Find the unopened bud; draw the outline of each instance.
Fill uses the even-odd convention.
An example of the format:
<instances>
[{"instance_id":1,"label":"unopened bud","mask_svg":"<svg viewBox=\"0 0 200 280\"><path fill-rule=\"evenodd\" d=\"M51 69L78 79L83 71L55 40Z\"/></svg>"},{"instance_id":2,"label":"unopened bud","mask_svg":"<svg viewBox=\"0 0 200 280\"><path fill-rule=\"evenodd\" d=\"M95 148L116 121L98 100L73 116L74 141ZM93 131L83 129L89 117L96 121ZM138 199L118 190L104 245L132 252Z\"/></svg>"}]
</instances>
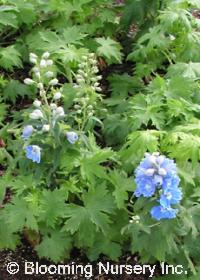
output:
<instances>
[{"instance_id":1,"label":"unopened bud","mask_svg":"<svg viewBox=\"0 0 200 280\"><path fill-rule=\"evenodd\" d=\"M25 80L24 78L24 83L28 85L31 85L35 83L32 79L28 78L26 78Z\"/></svg>"}]
</instances>

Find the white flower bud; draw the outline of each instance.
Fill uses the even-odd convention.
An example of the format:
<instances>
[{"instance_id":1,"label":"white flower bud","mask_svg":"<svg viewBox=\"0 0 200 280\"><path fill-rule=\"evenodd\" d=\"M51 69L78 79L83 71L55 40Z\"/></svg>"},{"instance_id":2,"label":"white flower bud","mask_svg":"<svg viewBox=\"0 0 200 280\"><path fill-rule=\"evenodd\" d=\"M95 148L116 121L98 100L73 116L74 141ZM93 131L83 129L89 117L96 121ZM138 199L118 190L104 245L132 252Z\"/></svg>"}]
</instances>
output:
<instances>
[{"instance_id":1,"label":"white flower bud","mask_svg":"<svg viewBox=\"0 0 200 280\"><path fill-rule=\"evenodd\" d=\"M47 67L47 61L44 59L43 58L40 62L40 67L43 68Z\"/></svg>"},{"instance_id":2,"label":"white flower bud","mask_svg":"<svg viewBox=\"0 0 200 280\"><path fill-rule=\"evenodd\" d=\"M89 56L91 58L95 58L95 54L94 53L90 53Z\"/></svg>"},{"instance_id":3,"label":"white flower bud","mask_svg":"<svg viewBox=\"0 0 200 280\"><path fill-rule=\"evenodd\" d=\"M159 168L158 173L158 174L162 176L166 176L167 172L164 168Z\"/></svg>"},{"instance_id":4,"label":"white flower bud","mask_svg":"<svg viewBox=\"0 0 200 280\"><path fill-rule=\"evenodd\" d=\"M31 63L36 64L37 63L37 59L32 57L29 58L31 59L29 59Z\"/></svg>"},{"instance_id":5,"label":"white flower bud","mask_svg":"<svg viewBox=\"0 0 200 280\"><path fill-rule=\"evenodd\" d=\"M109 111L105 108L104 109L103 107L102 112L106 112L105 113Z\"/></svg>"},{"instance_id":6,"label":"white flower bud","mask_svg":"<svg viewBox=\"0 0 200 280\"><path fill-rule=\"evenodd\" d=\"M80 106L76 104L74 107L75 109L79 109L80 107Z\"/></svg>"},{"instance_id":7,"label":"white flower bud","mask_svg":"<svg viewBox=\"0 0 200 280\"><path fill-rule=\"evenodd\" d=\"M156 156L152 155L148 155L150 156L147 156L148 160L151 164L156 164Z\"/></svg>"},{"instance_id":8,"label":"white flower bud","mask_svg":"<svg viewBox=\"0 0 200 280\"><path fill-rule=\"evenodd\" d=\"M94 65L98 64L96 63L98 62L94 59L89 59L89 62Z\"/></svg>"},{"instance_id":9,"label":"white flower bud","mask_svg":"<svg viewBox=\"0 0 200 280\"><path fill-rule=\"evenodd\" d=\"M24 83L28 85L31 85L35 83L32 79L28 78L26 78L25 80L24 78Z\"/></svg>"},{"instance_id":10,"label":"white flower bud","mask_svg":"<svg viewBox=\"0 0 200 280\"><path fill-rule=\"evenodd\" d=\"M42 58L44 59L48 59L50 55L51 54L47 51L48 52L43 53Z\"/></svg>"},{"instance_id":11,"label":"white flower bud","mask_svg":"<svg viewBox=\"0 0 200 280\"><path fill-rule=\"evenodd\" d=\"M48 132L50 129L50 125L49 124L45 124L44 126L43 124L42 131L44 132Z\"/></svg>"},{"instance_id":12,"label":"white flower bud","mask_svg":"<svg viewBox=\"0 0 200 280\"><path fill-rule=\"evenodd\" d=\"M82 56L83 61L84 60L87 60L89 58L86 56Z\"/></svg>"},{"instance_id":13,"label":"white flower bud","mask_svg":"<svg viewBox=\"0 0 200 280\"><path fill-rule=\"evenodd\" d=\"M55 111L56 115L58 115L60 117L64 117L65 115L65 113L63 107L59 106L61 107L57 107Z\"/></svg>"},{"instance_id":14,"label":"white flower bud","mask_svg":"<svg viewBox=\"0 0 200 280\"><path fill-rule=\"evenodd\" d=\"M59 100L60 99L62 95L61 96L61 92L56 92L53 97L54 100Z\"/></svg>"},{"instance_id":15,"label":"white flower bud","mask_svg":"<svg viewBox=\"0 0 200 280\"><path fill-rule=\"evenodd\" d=\"M98 79L96 80L101 80L102 79L102 75L98 75L96 78Z\"/></svg>"},{"instance_id":16,"label":"white flower bud","mask_svg":"<svg viewBox=\"0 0 200 280\"><path fill-rule=\"evenodd\" d=\"M40 76L40 72L36 72L35 75L36 77L40 79L41 75Z\"/></svg>"},{"instance_id":17,"label":"white flower bud","mask_svg":"<svg viewBox=\"0 0 200 280\"><path fill-rule=\"evenodd\" d=\"M78 72L79 74L83 75L85 72L83 70L79 69Z\"/></svg>"},{"instance_id":18,"label":"white flower bud","mask_svg":"<svg viewBox=\"0 0 200 280\"><path fill-rule=\"evenodd\" d=\"M173 41L176 39L174 35L170 34L169 37L170 40Z\"/></svg>"},{"instance_id":19,"label":"white flower bud","mask_svg":"<svg viewBox=\"0 0 200 280\"><path fill-rule=\"evenodd\" d=\"M46 62L47 66L52 66L53 64L53 60L47 60Z\"/></svg>"},{"instance_id":20,"label":"white flower bud","mask_svg":"<svg viewBox=\"0 0 200 280\"><path fill-rule=\"evenodd\" d=\"M50 78L54 76L54 73L51 71L47 71L44 75L46 76L44 77Z\"/></svg>"},{"instance_id":21,"label":"white flower bud","mask_svg":"<svg viewBox=\"0 0 200 280\"><path fill-rule=\"evenodd\" d=\"M98 73L99 71L97 67L92 67L92 71L95 73Z\"/></svg>"},{"instance_id":22,"label":"white flower bud","mask_svg":"<svg viewBox=\"0 0 200 280\"><path fill-rule=\"evenodd\" d=\"M44 89L40 89L40 96L43 97L44 97L44 96L46 93Z\"/></svg>"},{"instance_id":23,"label":"white flower bud","mask_svg":"<svg viewBox=\"0 0 200 280\"><path fill-rule=\"evenodd\" d=\"M58 79L55 78L49 81L49 85L54 86L58 84Z\"/></svg>"},{"instance_id":24,"label":"white flower bud","mask_svg":"<svg viewBox=\"0 0 200 280\"><path fill-rule=\"evenodd\" d=\"M57 106L55 103L51 103L50 106L51 109L54 110L58 107Z\"/></svg>"},{"instance_id":25,"label":"white flower bud","mask_svg":"<svg viewBox=\"0 0 200 280\"><path fill-rule=\"evenodd\" d=\"M93 82L97 82L97 77L92 77L89 79Z\"/></svg>"},{"instance_id":26,"label":"white flower bud","mask_svg":"<svg viewBox=\"0 0 200 280\"><path fill-rule=\"evenodd\" d=\"M85 67L85 63L83 62L79 64L79 68L84 68Z\"/></svg>"},{"instance_id":27,"label":"white flower bud","mask_svg":"<svg viewBox=\"0 0 200 280\"><path fill-rule=\"evenodd\" d=\"M37 59L37 55L33 53L30 53L29 56L30 58L34 58Z\"/></svg>"},{"instance_id":28,"label":"white flower bud","mask_svg":"<svg viewBox=\"0 0 200 280\"><path fill-rule=\"evenodd\" d=\"M155 169L151 168L150 168L145 171L145 175L149 176L153 176L155 172Z\"/></svg>"},{"instance_id":29,"label":"white flower bud","mask_svg":"<svg viewBox=\"0 0 200 280\"><path fill-rule=\"evenodd\" d=\"M44 86L43 87L43 82L42 84L41 82L37 84L37 87L41 90L43 90Z\"/></svg>"},{"instance_id":30,"label":"white flower bud","mask_svg":"<svg viewBox=\"0 0 200 280\"><path fill-rule=\"evenodd\" d=\"M40 101L36 99L33 103L34 106L36 107L40 107L41 105L41 101Z\"/></svg>"},{"instance_id":31,"label":"white flower bud","mask_svg":"<svg viewBox=\"0 0 200 280\"><path fill-rule=\"evenodd\" d=\"M97 92L98 91L101 92L102 91L101 87L97 87L95 88Z\"/></svg>"},{"instance_id":32,"label":"white flower bud","mask_svg":"<svg viewBox=\"0 0 200 280\"><path fill-rule=\"evenodd\" d=\"M35 73L39 72L39 68L35 66L35 67L32 68L32 71Z\"/></svg>"},{"instance_id":33,"label":"white flower bud","mask_svg":"<svg viewBox=\"0 0 200 280\"><path fill-rule=\"evenodd\" d=\"M83 76L79 74L77 74L76 77L78 79L82 79Z\"/></svg>"},{"instance_id":34,"label":"white flower bud","mask_svg":"<svg viewBox=\"0 0 200 280\"><path fill-rule=\"evenodd\" d=\"M43 113L40 111L42 110L36 109L31 113L30 112L29 117L32 119L38 119L43 118Z\"/></svg>"},{"instance_id":35,"label":"white flower bud","mask_svg":"<svg viewBox=\"0 0 200 280\"><path fill-rule=\"evenodd\" d=\"M92 110L93 108L92 104L91 106L90 104L88 107L89 110Z\"/></svg>"},{"instance_id":36,"label":"white flower bud","mask_svg":"<svg viewBox=\"0 0 200 280\"><path fill-rule=\"evenodd\" d=\"M99 82L95 82L94 86L97 87L101 84Z\"/></svg>"},{"instance_id":37,"label":"white flower bud","mask_svg":"<svg viewBox=\"0 0 200 280\"><path fill-rule=\"evenodd\" d=\"M82 112L83 111L79 110L78 109L77 114L81 114Z\"/></svg>"},{"instance_id":38,"label":"white flower bud","mask_svg":"<svg viewBox=\"0 0 200 280\"><path fill-rule=\"evenodd\" d=\"M84 83L86 81L82 78L78 78L77 81L79 83Z\"/></svg>"},{"instance_id":39,"label":"white flower bud","mask_svg":"<svg viewBox=\"0 0 200 280\"><path fill-rule=\"evenodd\" d=\"M93 116L93 112L89 112L88 115L89 117Z\"/></svg>"}]
</instances>

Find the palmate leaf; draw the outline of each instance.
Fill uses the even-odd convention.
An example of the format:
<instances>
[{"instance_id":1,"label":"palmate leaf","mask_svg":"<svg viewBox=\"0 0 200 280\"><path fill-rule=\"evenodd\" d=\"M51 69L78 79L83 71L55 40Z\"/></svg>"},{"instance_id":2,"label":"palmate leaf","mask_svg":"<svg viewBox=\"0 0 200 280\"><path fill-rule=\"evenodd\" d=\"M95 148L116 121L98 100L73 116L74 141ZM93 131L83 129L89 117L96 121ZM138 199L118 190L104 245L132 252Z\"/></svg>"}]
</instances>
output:
<instances>
[{"instance_id":1,"label":"palmate leaf","mask_svg":"<svg viewBox=\"0 0 200 280\"><path fill-rule=\"evenodd\" d=\"M49 227L50 227L54 228L56 224L57 220L63 216L63 212L65 208L65 197L62 190L55 189L54 191L47 190L43 190L42 196L40 202L41 212L39 218L39 220L45 222L45 224Z\"/></svg>"},{"instance_id":2,"label":"palmate leaf","mask_svg":"<svg viewBox=\"0 0 200 280\"><path fill-rule=\"evenodd\" d=\"M18 245L20 241L20 237L16 234L11 231L9 226L6 220L5 216L2 216L2 212L0 212L0 225L1 223L0 230L0 249L9 248L13 250L15 250L17 245Z\"/></svg>"},{"instance_id":3,"label":"palmate leaf","mask_svg":"<svg viewBox=\"0 0 200 280\"><path fill-rule=\"evenodd\" d=\"M112 260L117 260L120 256L122 252L122 248L120 244L116 242L110 240L106 237L103 237L102 239L102 235L98 236L98 234L95 239L95 246L93 246L88 250L87 255L91 262L97 260L100 254L103 254L107 256Z\"/></svg>"},{"instance_id":4,"label":"palmate leaf","mask_svg":"<svg viewBox=\"0 0 200 280\"><path fill-rule=\"evenodd\" d=\"M137 88L137 90L142 87L142 83L140 80L130 76L131 75L125 74L122 75L114 74L108 78L109 83L110 81L110 86L112 93L112 98L113 96L122 97L127 97L128 95L128 93L134 93Z\"/></svg>"},{"instance_id":5,"label":"palmate leaf","mask_svg":"<svg viewBox=\"0 0 200 280\"><path fill-rule=\"evenodd\" d=\"M14 197L11 203L6 205L3 211L3 216L4 216L9 229L11 233L14 233L23 230L25 226L26 228L38 231L38 226L36 218L35 213L31 208L30 210L28 203L22 198Z\"/></svg>"},{"instance_id":6,"label":"palmate leaf","mask_svg":"<svg viewBox=\"0 0 200 280\"><path fill-rule=\"evenodd\" d=\"M176 76L170 79L168 84L168 88L165 93L166 97L170 97L176 99L178 99L182 98L186 100L191 100L191 98L193 94L195 86L194 82L190 79L185 77L177 76L176 74Z\"/></svg>"},{"instance_id":7,"label":"palmate leaf","mask_svg":"<svg viewBox=\"0 0 200 280\"><path fill-rule=\"evenodd\" d=\"M199 153L200 145L200 137L196 135L189 134L182 132L172 132L164 139L163 140L163 146L171 156L172 158L176 158L180 163L180 164L184 165L184 163L190 160L192 161L193 166L194 168L197 164L200 157L200 151Z\"/></svg>"},{"instance_id":8,"label":"palmate leaf","mask_svg":"<svg viewBox=\"0 0 200 280\"><path fill-rule=\"evenodd\" d=\"M2 100L0 98L0 123L3 121L6 116L8 105L4 104L6 103L1 103Z\"/></svg>"},{"instance_id":9,"label":"palmate leaf","mask_svg":"<svg viewBox=\"0 0 200 280\"><path fill-rule=\"evenodd\" d=\"M55 262L57 262L63 259L68 254L69 254L71 247L71 239L67 233L59 232L59 230L58 229L44 236L43 235L42 242L37 246L36 247L36 252L37 250L39 256L42 257L44 257L50 259Z\"/></svg>"},{"instance_id":10,"label":"palmate leaf","mask_svg":"<svg viewBox=\"0 0 200 280\"><path fill-rule=\"evenodd\" d=\"M64 231L69 231L72 235L79 230L81 235L80 229L83 227L90 228L93 223L96 227L96 229L101 229L104 233L108 231L111 221L108 215L112 213L115 207L113 203L112 197L103 185L99 185L95 190L91 190L87 193L83 195L83 200L84 206L72 204L67 205L64 212L64 215L67 219L63 228ZM87 239L87 236L82 235L82 239Z\"/></svg>"},{"instance_id":11,"label":"palmate leaf","mask_svg":"<svg viewBox=\"0 0 200 280\"><path fill-rule=\"evenodd\" d=\"M97 177L102 178L107 178L106 170L107 169L101 165L109 160L114 159L114 157L115 153L110 149L106 149L102 150L99 149L99 151L91 152L90 154L90 152L85 155L84 154L81 160L80 159L81 177L82 175L83 179L86 179L92 183L95 182L95 178Z\"/></svg>"},{"instance_id":12,"label":"palmate leaf","mask_svg":"<svg viewBox=\"0 0 200 280\"><path fill-rule=\"evenodd\" d=\"M127 178L126 174L121 172L121 173L116 170L114 170L109 173L109 179L115 189L113 193L114 198L115 196L115 201L117 205L118 208L121 209L125 207L125 204L128 199L128 192L133 192L134 188L134 182L133 178Z\"/></svg>"},{"instance_id":13,"label":"palmate leaf","mask_svg":"<svg viewBox=\"0 0 200 280\"><path fill-rule=\"evenodd\" d=\"M9 46L5 48L0 48L0 66L6 69L7 70L13 70L14 65L15 66L18 67L22 67L21 56L21 55L14 46Z\"/></svg>"},{"instance_id":14,"label":"palmate leaf","mask_svg":"<svg viewBox=\"0 0 200 280\"><path fill-rule=\"evenodd\" d=\"M145 131L137 131L132 133L128 136L128 140L126 144L123 147L120 152L121 158L124 162L132 163L136 162L142 158L147 151L152 153L153 152L158 151L159 143L159 137L161 137L162 133L154 130L149 130Z\"/></svg>"},{"instance_id":15,"label":"palmate leaf","mask_svg":"<svg viewBox=\"0 0 200 280\"><path fill-rule=\"evenodd\" d=\"M18 96L23 97L27 95L30 97L32 97L34 93L31 89L31 87L21 83L17 80L13 80L11 79L4 89L3 92L3 98L12 102L13 103L15 103Z\"/></svg>"},{"instance_id":16,"label":"palmate leaf","mask_svg":"<svg viewBox=\"0 0 200 280\"><path fill-rule=\"evenodd\" d=\"M132 129L136 129L140 128L143 123L147 127L150 121L156 128L160 129L164 126L165 120L165 116L163 111L162 108L163 105L160 99L157 100L157 103L153 96L147 96L140 94L138 94L131 99L130 103L131 109L129 115L131 119L131 125Z\"/></svg>"},{"instance_id":17,"label":"palmate leaf","mask_svg":"<svg viewBox=\"0 0 200 280\"><path fill-rule=\"evenodd\" d=\"M1 8L0 13L0 25L7 26L12 26L10 27L17 28L18 26L18 22L16 14L5 10L2 10ZM1 30L1 26L0 27Z\"/></svg>"},{"instance_id":18,"label":"palmate leaf","mask_svg":"<svg viewBox=\"0 0 200 280\"><path fill-rule=\"evenodd\" d=\"M200 77L200 63L198 62L191 62L187 63L178 63L171 65L168 69L167 77L182 76L186 78L195 79L199 79Z\"/></svg>"},{"instance_id":19,"label":"palmate leaf","mask_svg":"<svg viewBox=\"0 0 200 280\"><path fill-rule=\"evenodd\" d=\"M96 41L100 46L97 49L97 53L99 56L103 56L109 64L112 63L116 62L120 63L122 59L122 53L120 52L121 48L120 44L112 39L108 37L106 38L102 37L104 38L97 38Z\"/></svg>"}]
</instances>

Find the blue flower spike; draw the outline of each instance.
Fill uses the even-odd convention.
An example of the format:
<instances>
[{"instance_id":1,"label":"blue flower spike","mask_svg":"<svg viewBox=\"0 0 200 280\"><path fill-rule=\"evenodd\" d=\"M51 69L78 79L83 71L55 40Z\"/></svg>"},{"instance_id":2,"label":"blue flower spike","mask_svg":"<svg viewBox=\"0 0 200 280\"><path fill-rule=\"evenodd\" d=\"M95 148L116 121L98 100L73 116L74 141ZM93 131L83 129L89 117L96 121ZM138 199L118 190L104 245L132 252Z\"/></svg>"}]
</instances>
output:
<instances>
[{"instance_id":1,"label":"blue flower spike","mask_svg":"<svg viewBox=\"0 0 200 280\"><path fill-rule=\"evenodd\" d=\"M35 145L29 145L27 146L26 147L26 156L27 158L32 160L33 162L40 163L41 159L41 148L39 146Z\"/></svg>"},{"instance_id":2,"label":"blue flower spike","mask_svg":"<svg viewBox=\"0 0 200 280\"><path fill-rule=\"evenodd\" d=\"M78 136L76 132L70 131L71 132L67 132L66 135L67 139L69 143L74 144L78 141Z\"/></svg>"},{"instance_id":3,"label":"blue flower spike","mask_svg":"<svg viewBox=\"0 0 200 280\"><path fill-rule=\"evenodd\" d=\"M135 180L137 187L134 193L136 197L151 197L156 194L156 190L159 190L160 196L158 201L161 205L153 207L151 211L151 215L154 219L158 220L165 219L171 219L176 217L178 210L171 207L171 205L179 204L182 198L182 192L179 187L180 179L177 174L177 170L176 165L173 160L169 159L162 155L156 152L152 154L146 153L144 158L139 165L136 170L135 175L136 176Z\"/></svg>"}]
</instances>

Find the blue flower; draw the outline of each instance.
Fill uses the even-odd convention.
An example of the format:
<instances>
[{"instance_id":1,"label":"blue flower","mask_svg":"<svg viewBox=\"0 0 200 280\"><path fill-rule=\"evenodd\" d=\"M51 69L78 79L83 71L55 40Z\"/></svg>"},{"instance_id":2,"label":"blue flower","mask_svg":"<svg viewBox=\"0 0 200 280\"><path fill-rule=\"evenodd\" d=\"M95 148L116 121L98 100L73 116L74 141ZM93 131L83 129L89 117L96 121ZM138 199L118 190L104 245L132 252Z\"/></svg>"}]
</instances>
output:
<instances>
[{"instance_id":1,"label":"blue flower","mask_svg":"<svg viewBox=\"0 0 200 280\"><path fill-rule=\"evenodd\" d=\"M151 213L152 217L158 220L163 219L171 219L175 217L178 210L170 207L181 202L182 196L182 192L179 187L180 179L177 174L176 165L173 160L169 159L164 156L158 153L148 154L148 152L137 168L135 173L136 177L135 180L137 187L134 193L136 197L144 196L142 197L152 197L158 189L160 195L159 202L161 204L152 208Z\"/></svg>"},{"instance_id":2,"label":"blue flower","mask_svg":"<svg viewBox=\"0 0 200 280\"><path fill-rule=\"evenodd\" d=\"M41 148L39 146L35 145L29 145L27 146L26 147L26 156L27 158L32 160L33 162L40 163L41 159Z\"/></svg>"},{"instance_id":3,"label":"blue flower","mask_svg":"<svg viewBox=\"0 0 200 280\"><path fill-rule=\"evenodd\" d=\"M152 153L154 154L146 154L145 158L142 160L135 173L136 177L135 181L136 181L137 188L135 193L137 197L141 195L146 196L144 197L152 196L154 195L156 188L161 188L178 187L180 180L177 174L176 167L174 161L169 159L164 156L157 153ZM149 186L151 186L150 190L147 195L145 190L144 191L146 183Z\"/></svg>"},{"instance_id":4,"label":"blue flower","mask_svg":"<svg viewBox=\"0 0 200 280\"><path fill-rule=\"evenodd\" d=\"M28 139L32 134L34 129L32 125L29 125L25 126L22 133L22 137L24 140L28 140Z\"/></svg>"},{"instance_id":5,"label":"blue flower","mask_svg":"<svg viewBox=\"0 0 200 280\"><path fill-rule=\"evenodd\" d=\"M152 197L152 196L155 192L155 190L156 188L154 183L148 178L142 178L144 177L136 179L137 188L136 188L135 192L135 196L138 197L142 196L147 197Z\"/></svg>"},{"instance_id":6,"label":"blue flower","mask_svg":"<svg viewBox=\"0 0 200 280\"><path fill-rule=\"evenodd\" d=\"M152 218L153 218L159 221L159 220L164 219L171 219L175 218L178 212L178 210L176 209L174 209L170 207L165 208L165 207L160 206L156 206L151 209L151 214Z\"/></svg>"},{"instance_id":7,"label":"blue flower","mask_svg":"<svg viewBox=\"0 0 200 280\"><path fill-rule=\"evenodd\" d=\"M161 196L159 200L161 206L166 207L168 207L172 205L177 204L181 201L182 197L182 192L180 188L176 187L175 188L171 187L169 188L168 188L164 190L163 189L163 194Z\"/></svg>"},{"instance_id":8,"label":"blue flower","mask_svg":"<svg viewBox=\"0 0 200 280\"><path fill-rule=\"evenodd\" d=\"M74 144L76 141L77 143L78 137L77 133L76 133L72 131L66 133L67 139L71 144Z\"/></svg>"}]
</instances>

